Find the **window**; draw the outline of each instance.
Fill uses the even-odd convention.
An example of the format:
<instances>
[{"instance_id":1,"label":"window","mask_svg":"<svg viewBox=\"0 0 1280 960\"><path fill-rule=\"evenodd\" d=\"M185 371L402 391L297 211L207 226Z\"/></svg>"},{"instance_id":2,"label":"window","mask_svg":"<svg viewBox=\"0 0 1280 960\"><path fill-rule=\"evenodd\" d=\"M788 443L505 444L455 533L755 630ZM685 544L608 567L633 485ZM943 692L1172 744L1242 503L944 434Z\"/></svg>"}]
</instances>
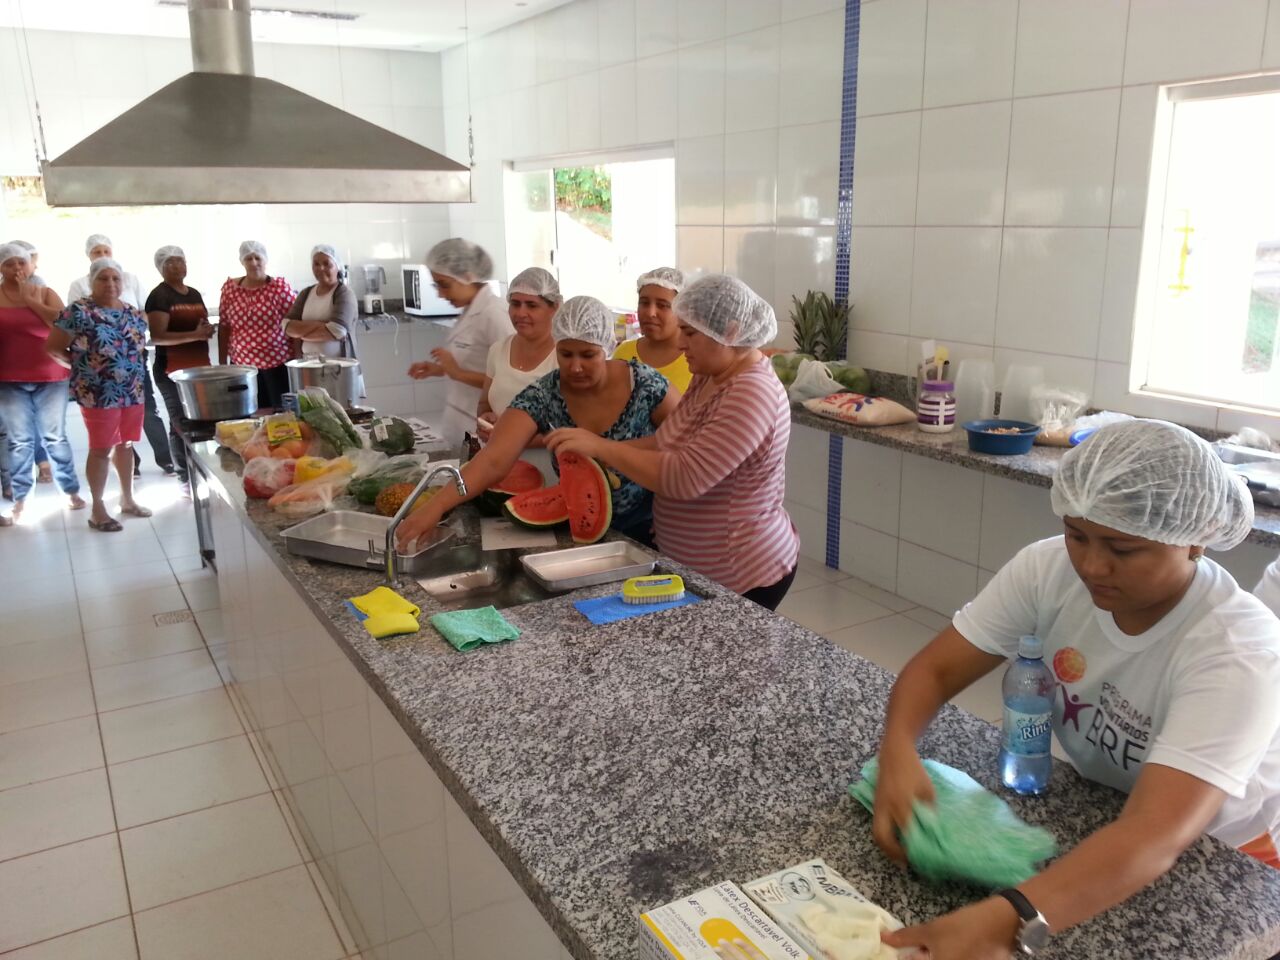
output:
<instances>
[{"instance_id":1,"label":"window","mask_svg":"<svg viewBox=\"0 0 1280 960\"><path fill-rule=\"evenodd\" d=\"M1277 332L1280 315L1280 74L1164 87L1160 90L1135 328L1132 386L1139 390L1217 404L1280 412L1280 355Z\"/></svg>"}]
</instances>

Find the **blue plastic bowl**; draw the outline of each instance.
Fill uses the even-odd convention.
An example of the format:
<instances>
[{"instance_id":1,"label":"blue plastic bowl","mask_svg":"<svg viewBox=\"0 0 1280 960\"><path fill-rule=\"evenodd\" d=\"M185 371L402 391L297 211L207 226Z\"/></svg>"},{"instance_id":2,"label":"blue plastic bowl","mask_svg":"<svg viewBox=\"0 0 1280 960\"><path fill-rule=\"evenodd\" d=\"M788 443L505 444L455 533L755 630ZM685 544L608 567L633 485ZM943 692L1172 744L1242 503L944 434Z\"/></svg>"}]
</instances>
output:
<instances>
[{"instance_id":1,"label":"blue plastic bowl","mask_svg":"<svg viewBox=\"0 0 1280 960\"><path fill-rule=\"evenodd\" d=\"M969 448L975 452L994 455L1017 455L1029 453L1041 428L1037 425L1021 421L998 419L986 419L966 422L962 426L968 432ZM991 430L998 428L1018 428L1019 433L992 433Z\"/></svg>"}]
</instances>

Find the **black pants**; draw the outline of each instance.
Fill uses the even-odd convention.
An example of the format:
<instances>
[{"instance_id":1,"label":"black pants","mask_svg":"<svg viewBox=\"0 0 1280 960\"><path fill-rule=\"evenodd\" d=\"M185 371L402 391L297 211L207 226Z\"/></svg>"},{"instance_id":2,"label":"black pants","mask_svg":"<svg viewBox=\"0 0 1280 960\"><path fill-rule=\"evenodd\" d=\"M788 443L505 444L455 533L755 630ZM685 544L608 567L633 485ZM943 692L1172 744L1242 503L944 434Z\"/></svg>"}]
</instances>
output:
<instances>
[{"instance_id":1,"label":"black pants","mask_svg":"<svg viewBox=\"0 0 1280 960\"><path fill-rule=\"evenodd\" d=\"M289 392L289 383L287 369L283 363L279 366L267 369L259 369L257 377L257 400L259 408L268 407L280 410L282 394Z\"/></svg>"},{"instance_id":2,"label":"black pants","mask_svg":"<svg viewBox=\"0 0 1280 960\"><path fill-rule=\"evenodd\" d=\"M170 449L168 433L158 413L149 369L144 357L144 401L145 405L144 420L144 433L152 450L157 466L168 473L173 469L174 459ZM135 446L135 464L139 463L140 459Z\"/></svg>"},{"instance_id":3,"label":"black pants","mask_svg":"<svg viewBox=\"0 0 1280 960\"><path fill-rule=\"evenodd\" d=\"M153 369L153 379L166 410L169 422L168 439L175 469L182 482L188 482L188 471L185 446L180 435L180 428L184 421L184 415L177 386L169 377L165 368L167 359L164 355L157 355Z\"/></svg>"},{"instance_id":4,"label":"black pants","mask_svg":"<svg viewBox=\"0 0 1280 960\"><path fill-rule=\"evenodd\" d=\"M796 573L795 567L789 573L773 584L754 588L743 594L745 598L771 611L775 610L784 598L793 583Z\"/></svg>"}]
</instances>

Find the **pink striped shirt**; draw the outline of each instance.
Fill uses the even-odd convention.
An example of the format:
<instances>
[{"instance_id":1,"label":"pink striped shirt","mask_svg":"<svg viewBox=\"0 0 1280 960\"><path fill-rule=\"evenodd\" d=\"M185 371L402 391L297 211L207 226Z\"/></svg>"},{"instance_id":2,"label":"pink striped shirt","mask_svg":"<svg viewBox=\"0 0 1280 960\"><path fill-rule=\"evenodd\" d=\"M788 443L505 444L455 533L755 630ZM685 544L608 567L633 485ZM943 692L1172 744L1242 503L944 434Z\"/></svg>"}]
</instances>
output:
<instances>
[{"instance_id":1,"label":"pink striped shirt","mask_svg":"<svg viewBox=\"0 0 1280 960\"><path fill-rule=\"evenodd\" d=\"M664 453L660 482L665 493L655 495L654 512L657 544L663 553L739 593L775 583L795 568L800 538L783 506L786 452L790 430L790 409L785 391L767 357L718 387L707 376L696 376L678 406L656 432L659 450Z\"/></svg>"}]
</instances>

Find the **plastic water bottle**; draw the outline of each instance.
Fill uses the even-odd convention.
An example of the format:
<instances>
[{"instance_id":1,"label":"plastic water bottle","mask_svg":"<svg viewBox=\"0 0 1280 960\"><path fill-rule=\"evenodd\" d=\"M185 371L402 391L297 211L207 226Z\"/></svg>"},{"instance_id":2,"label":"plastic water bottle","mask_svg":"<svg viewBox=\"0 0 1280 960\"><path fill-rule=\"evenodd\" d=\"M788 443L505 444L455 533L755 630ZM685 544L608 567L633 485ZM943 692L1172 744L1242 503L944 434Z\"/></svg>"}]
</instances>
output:
<instances>
[{"instance_id":1,"label":"plastic water bottle","mask_svg":"<svg viewBox=\"0 0 1280 960\"><path fill-rule=\"evenodd\" d=\"M1000 774L1005 786L1021 795L1041 795L1047 790L1052 770L1051 745L1053 718L1054 679L1051 672L1044 662L1042 643L1038 637L1026 636L1020 640L1018 659L1009 665L1003 679L1003 743L1000 755Z\"/></svg>"}]
</instances>

